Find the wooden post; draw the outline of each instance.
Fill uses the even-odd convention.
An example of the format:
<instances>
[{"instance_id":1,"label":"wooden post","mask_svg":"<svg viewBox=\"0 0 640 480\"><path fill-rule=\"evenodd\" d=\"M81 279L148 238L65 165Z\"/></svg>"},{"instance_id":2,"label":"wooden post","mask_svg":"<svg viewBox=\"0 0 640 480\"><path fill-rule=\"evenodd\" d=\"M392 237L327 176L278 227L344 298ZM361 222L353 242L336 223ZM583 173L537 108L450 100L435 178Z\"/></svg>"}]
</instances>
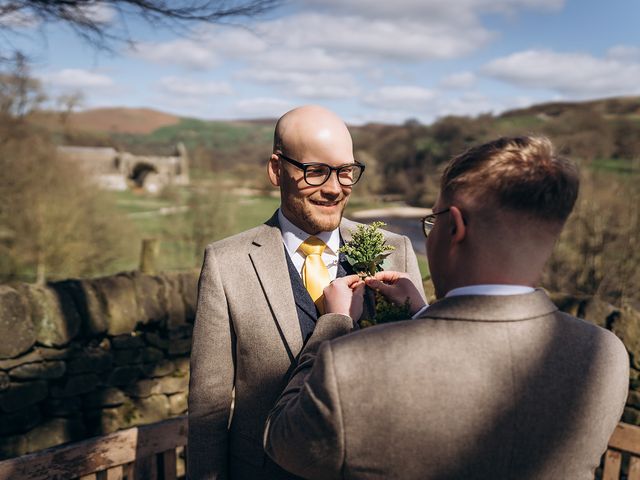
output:
<instances>
[{"instance_id":1,"label":"wooden post","mask_svg":"<svg viewBox=\"0 0 640 480\"><path fill-rule=\"evenodd\" d=\"M142 244L140 258L139 271L146 274L154 274L157 270L157 262L160 250L160 244L158 239L143 239Z\"/></svg>"}]
</instances>

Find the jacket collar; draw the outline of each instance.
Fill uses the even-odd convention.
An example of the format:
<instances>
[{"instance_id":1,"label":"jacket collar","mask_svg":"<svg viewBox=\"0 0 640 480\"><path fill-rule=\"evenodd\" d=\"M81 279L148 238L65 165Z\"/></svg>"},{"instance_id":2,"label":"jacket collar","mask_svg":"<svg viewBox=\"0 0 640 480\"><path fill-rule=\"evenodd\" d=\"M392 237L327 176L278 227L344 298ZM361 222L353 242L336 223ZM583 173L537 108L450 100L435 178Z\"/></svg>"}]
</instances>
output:
<instances>
[{"instance_id":1,"label":"jacket collar","mask_svg":"<svg viewBox=\"0 0 640 480\"><path fill-rule=\"evenodd\" d=\"M464 295L444 298L430 305L419 318L425 318L455 320L488 321L516 321L529 319L550 314L558 310L543 290L538 289L531 293L503 296L471 295Z\"/></svg>"}]
</instances>

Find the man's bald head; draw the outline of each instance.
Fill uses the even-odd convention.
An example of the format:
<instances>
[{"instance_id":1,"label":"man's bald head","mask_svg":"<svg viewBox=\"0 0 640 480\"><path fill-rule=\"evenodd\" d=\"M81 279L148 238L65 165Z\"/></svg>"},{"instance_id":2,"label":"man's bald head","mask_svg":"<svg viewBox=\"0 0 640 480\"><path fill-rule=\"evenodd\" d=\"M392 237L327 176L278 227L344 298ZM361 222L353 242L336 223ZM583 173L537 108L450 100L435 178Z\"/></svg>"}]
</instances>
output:
<instances>
[{"instance_id":1,"label":"man's bald head","mask_svg":"<svg viewBox=\"0 0 640 480\"><path fill-rule=\"evenodd\" d=\"M344 122L333 112L323 107L316 105L306 105L291 110L283 115L277 122L274 135L273 154L282 153L294 158L299 159L310 155L315 157L323 152L333 150L338 153L348 154L352 158L352 142L350 134ZM348 163L354 160L347 157L342 163ZM312 162L308 158L305 163Z\"/></svg>"},{"instance_id":2,"label":"man's bald head","mask_svg":"<svg viewBox=\"0 0 640 480\"><path fill-rule=\"evenodd\" d=\"M280 118L275 128L273 152L268 165L268 173L271 183L281 189L281 211L290 221L306 232L313 235L322 231L332 231L339 226L345 208L352 190L351 184L343 185L338 178L338 168L354 164L353 147L350 134L344 122L332 112L322 107L313 104L292 109ZM303 171L305 167L299 164L323 164L333 169L322 185L312 185L307 182Z\"/></svg>"}]
</instances>

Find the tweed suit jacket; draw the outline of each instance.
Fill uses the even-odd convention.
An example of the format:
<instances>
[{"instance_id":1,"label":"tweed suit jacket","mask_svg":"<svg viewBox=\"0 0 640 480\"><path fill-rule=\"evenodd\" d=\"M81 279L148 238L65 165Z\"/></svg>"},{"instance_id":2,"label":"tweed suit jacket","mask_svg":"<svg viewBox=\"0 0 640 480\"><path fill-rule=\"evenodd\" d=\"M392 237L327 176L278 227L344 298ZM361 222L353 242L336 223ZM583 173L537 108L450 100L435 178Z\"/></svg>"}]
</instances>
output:
<instances>
[{"instance_id":1,"label":"tweed suit jacket","mask_svg":"<svg viewBox=\"0 0 640 480\"><path fill-rule=\"evenodd\" d=\"M207 246L199 284L198 301L192 346L189 403L188 469L190 479L234 479L285 478L270 470L262 444L263 427L268 413L283 389L303 346L302 334L296 311L296 300L293 295L284 245L275 214L267 223ZM385 232L386 242L396 247L384 268L408 272L416 285L423 290L415 254L407 237ZM343 219L340 226L341 237L346 241L350 240L350 230L355 229L356 223Z\"/></svg>"},{"instance_id":2,"label":"tweed suit jacket","mask_svg":"<svg viewBox=\"0 0 640 480\"><path fill-rule=\"evenodd\" d=\"M558 311L543 291L511 296L462 296L443 299L429 307L420 319L382 325L345 335L352 330L351 318L331 313L320 317L291 380L269 418L265 432L265 449L276 462L293 473L309 479L446 479L591 480L625 404L628 385L628 355L622 343L613 333Z\"/></svg>"}]
</instances>

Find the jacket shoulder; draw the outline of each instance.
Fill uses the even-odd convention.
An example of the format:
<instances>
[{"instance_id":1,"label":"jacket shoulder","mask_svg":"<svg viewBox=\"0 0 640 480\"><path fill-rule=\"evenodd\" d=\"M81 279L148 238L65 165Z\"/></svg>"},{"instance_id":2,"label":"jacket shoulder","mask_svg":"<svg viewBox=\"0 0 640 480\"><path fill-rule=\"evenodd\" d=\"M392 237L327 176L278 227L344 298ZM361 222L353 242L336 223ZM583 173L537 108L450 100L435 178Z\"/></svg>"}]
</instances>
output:
<instances>
[{"instance_id":1,"label":"jacket shoulder","mask_svg":"<svg viewBox=\"0 0 640 480\"><path fill-rule=\"evenodd\" d=\"M207 255L231 255L238 252L245 252L247 247L253 243L258 237L271 233L272 229L278 229L276 227L263 224L233 235L208 244L205 250Z\"/></svg>"}]
</instances>

